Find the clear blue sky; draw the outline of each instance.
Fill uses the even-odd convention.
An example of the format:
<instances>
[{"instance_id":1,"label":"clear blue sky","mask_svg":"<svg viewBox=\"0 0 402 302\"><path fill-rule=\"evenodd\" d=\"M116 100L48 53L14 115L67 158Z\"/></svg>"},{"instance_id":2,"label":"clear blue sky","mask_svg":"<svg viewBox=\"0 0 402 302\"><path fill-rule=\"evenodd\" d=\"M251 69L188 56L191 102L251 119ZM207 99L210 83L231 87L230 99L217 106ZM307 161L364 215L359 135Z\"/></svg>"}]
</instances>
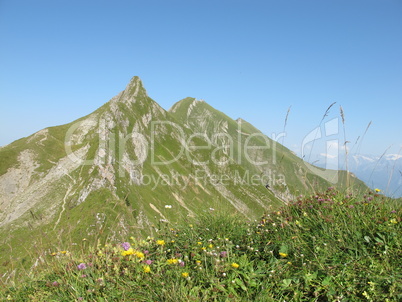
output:
<instances>
[{"instance_id":1,"label":"clear blue sky","mask_svg":"<svg viewBox=\"0 0 402 302\"><path fill-rule=\"evenodd\" d=\"M389 153L398 153L402 145L402 1L398 0L300 0L228 1L224 0L102 1L50 0L0 0L0 146L46 127L67 123L91 112L102 105L124 88L133 75L140 76L150 96L167 110L177 101L188 96L201 98L233 118L243 117L269 136L283 131L287 109L291 106L284 143L293 150L299 151L304 137L319 124L327 106L336 101L327 118L339 117L339 104L344 108L347 140L353 144L364 132L368 123L373 121L358 150L362 153L380 155L390 146ZM343 129L338 138L343 141Z\"/></svg>"}]
</instances>

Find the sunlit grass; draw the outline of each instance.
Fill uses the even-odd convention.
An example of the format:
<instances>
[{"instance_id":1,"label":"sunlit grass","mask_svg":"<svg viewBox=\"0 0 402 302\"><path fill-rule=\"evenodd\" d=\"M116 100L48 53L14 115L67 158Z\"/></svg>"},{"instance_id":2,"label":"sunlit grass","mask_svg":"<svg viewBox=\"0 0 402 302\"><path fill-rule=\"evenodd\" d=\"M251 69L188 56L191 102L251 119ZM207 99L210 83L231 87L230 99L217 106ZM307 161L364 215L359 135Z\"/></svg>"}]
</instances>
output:
<instances>
[{"instance_id":1,"label":"sunlit grass","mask_svg":"<svg viewBox=\"0 0 402 302\"><path fill-rule=\"evenodd\" d=\"M386 198L379 192L369 192L365 195L342 194L329 187L325 193L306 197L302 197L276 211L262 214L260 221L246 221L243 217L211 211L196 219L179 224L162 224L154 237L142 238L127 238L126 242L99 245L95 248L84 249L82 254L70 252L68 247L48 254L44 264L24 280L12 285L3 285L1 298L12 301L361 301L402 301L402 238L402 206L397 201Z\"/></svg>"}]
</instances>

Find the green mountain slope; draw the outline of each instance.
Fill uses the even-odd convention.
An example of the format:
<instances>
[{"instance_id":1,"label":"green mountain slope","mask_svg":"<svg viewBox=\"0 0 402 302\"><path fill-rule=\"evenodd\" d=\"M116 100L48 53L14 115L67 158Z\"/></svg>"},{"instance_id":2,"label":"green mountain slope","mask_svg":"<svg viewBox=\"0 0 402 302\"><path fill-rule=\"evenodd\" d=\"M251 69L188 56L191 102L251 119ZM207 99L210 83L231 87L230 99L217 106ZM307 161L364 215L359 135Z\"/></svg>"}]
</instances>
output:
<instances>
[{"instance_id":1,"label":"green mountain slope","mask_svg":"<svg viewBox=\"0 0 402 302\"><path fill-rule=\"evenodd\" d=\"M181 124L202 136L208 137L210 141L215 147L226 146L230 161L238 164L252 175L261 175L268 185L269 190L282 200L286 201L292 199L296 195L322 190L330 186L334 183L341 187L345 187L346 181L343 176L346 172L339 171L321 170L306 163L287 148L266 136L249 123L241 119L234 120L202 101L191 98L186 98L173 105L170 111ZM364 186L362 182L350 175L351 181L355 186Z\"/></svg>"},{"instance_id":2,"label":"green mountain slope","mask_svg":"<svg viewBox=\"0 0 402 302\"><path fill-rule=\"evenodd\" d=\"M275 207L291 199L297 194L323 190L332 183L313 173L302 161L286 148L268 138L250 124L240 119L235 121L203 102L188 98L177 103L167 112L148 96L140 79L135 76L122 92L94 112L69 124L44 129L26 138L21 139L0 149L0 241L0 258L1 270L11 271L14 259L27 260L27 251L36 246L49 247L46 253L68 241L80 246L82 238L86 238L87 245L107 238L117 240L142 233L152 233L156 224L160 223L182 221L187 217L210 211L238 212L250 219L258 218L270 207Z\"/></svg>"}]
</instances>

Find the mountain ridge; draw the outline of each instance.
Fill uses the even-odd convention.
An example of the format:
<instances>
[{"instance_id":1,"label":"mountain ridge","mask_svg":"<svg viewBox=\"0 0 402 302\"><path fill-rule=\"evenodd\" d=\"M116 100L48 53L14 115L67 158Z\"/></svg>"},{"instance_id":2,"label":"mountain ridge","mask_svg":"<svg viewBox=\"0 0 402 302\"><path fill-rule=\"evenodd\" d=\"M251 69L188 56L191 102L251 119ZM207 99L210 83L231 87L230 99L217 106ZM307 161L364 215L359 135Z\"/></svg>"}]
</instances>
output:
<instances>
[{"instance_id":1,"label":"mountain ridge","mask_svg":"<svg viewBox=\"0 0 402 302\"><path fill-rule=\"evenodd\" d=\"M68 124L43 129L25 138L20 139L0 149L0 240L4 242L0 249L0 254L9 255L8 246L19 246L19 242L25 241L32 245L40 241L51 245L54 239L79 241L83 236L93 243L106 238L117 240L131 234L153 233L157 223L172 223L209 211L237 212L249 219L257 219L268 209L277 207L301 194L322 190L333 184L314 173L289 150L266 136L253 126L242 120L234 120L203 101L197 101L193 98L186 98L176 103L167 111L149 97L139 77L133 77L125 89L93 112ZM23 249L14 248L14 257L24 259Z\"/></svg>"}]
</instances>

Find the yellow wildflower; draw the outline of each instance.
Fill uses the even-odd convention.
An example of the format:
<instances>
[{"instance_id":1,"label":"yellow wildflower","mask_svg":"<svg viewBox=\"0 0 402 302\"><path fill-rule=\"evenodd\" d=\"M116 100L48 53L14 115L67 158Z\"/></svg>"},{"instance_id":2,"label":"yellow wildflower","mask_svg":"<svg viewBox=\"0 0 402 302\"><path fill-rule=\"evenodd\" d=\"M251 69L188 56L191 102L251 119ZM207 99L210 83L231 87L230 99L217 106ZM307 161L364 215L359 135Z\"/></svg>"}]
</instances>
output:
<instances>
[{"instance_id":1,"label":"yellow wildflower","mask_svg":"<svg viewBox=\"0 0 402 302\"><path fill-rule=\"evenodd\" d=\"M393 219L390 219L390 223L395 224L397 224L398 223L396 219L395 218L391 218Z\"/></svg>"},{"instance_id":2,"label":"yellow wildflower","mask_svg":"<svg viewBox=\"0 0 402 302\"><path fill-rule=\"evenodd\" d=\"M232 263L231 266L236 269L239 267L239 264L235 263Z\"/></svg>"},{"instance_id":3,"label":"yellow wildflower","mask_svg":"<svg viewBox=\"0 0 402 302\"><path fill-rule=\"evenodd\" d=\"M201 242L197 242L198 245L201 245L203 243Z\"/></svg>"},{"instance_id":4,"label":"yellow wildflower","mask_svg":"<svg viewBox=\"0 0 402 302\"><path fill-rule=\"evenodd\" d=\"M163 240L157 240L156 243L157 245L164 246L165 245L165 241Z\"/></svg>"},{"instance_id":5,"label":"yellow wildflower","mask_svg":"<svg viewBox=\"0 0 402 302\"><path fill-rule=\"evenodd\" d=\"M177 264L178 263L178 259L172 258L173 259L168 259L167 262L169 264Z\"/></svg>"},{"instance_id":6,"label":"yellow wildflower","mask_svg":"<svg viewBox=\"0 0 402 302\"><path fill-rule=\"evenodd\" d=\"M377 192L377 193L381 192L381 190L377 188L376 187L375 192Z\"/></svg>"},{"instance_id":7,"label":"yellow wildflower","mask_svg":"<svg viewBox=\"0 0 402 302\"><path fill-rule=\"evenodd\" d=\"M189 277L189 273L188 272L184 272L180 275L184 278L188 278Z\"/></svg>"},{"instance_id":8,"label":"yellow wildflower","mask_svg":"<svg viewBox=\"0 0 402 302\"><path fill-rule=\"evenodd\" d=\"M68 252L66 251L60 251L61 254L66 254Z\"/></svg>"},{"instance_id":9,"label":"yellow wildflower","mask_svg":"<svg viewBox=\"0 0 402 302\"><path fill-rule=\"evenodd\" d=\"M129 250L123 251L122 251L121 255L123 256L132 255L133 255L137 252L132 248L127 249Z\"/></svg>"},{"instance_id":10,"label":"yellow wildflower","mask_svg":"<svg viewBox=\"0 0 402 302\"><path fill-rule=\"evenodd\" d=\"M138 251L136 252L135 253L136 257L141 259L141 260L145 258L145 257L144 253Z\"/></svg>"},{"instance_id":11,"label":"yellow wildflower","mask_svg":"<svg viewBox=\"0 0 402 302\"><path fill-rule=\"evenodd\" d=\"M212 246L214 245L210 244L207 246L212 249L214 247Z\"/></svg>"},{"instance_id":12,"label":"yellow wildflower","mask_svg":"<svg viewBox=\"0 0 402 302\"><path fill-rule=\"evenodd\" d=\"M279 254L282 258L286 258L288 255L289 254L285 253L280 252Z\"/></svg>"},{"instance_id":13,"label":"yellow wildflower","mask_svg":"<svg viewBox=\"0 0 402 302\"><path fill-rule=\"evenodd\" d=\"M130 248L126 251L127 255L133 255L137 252L132 248Z\"/></svg>"},{"instance_id":14,"label":"yellow wildflower","mask_svg":"<svg viewBox=\"0 0 402 302\"><path fill-rule=\"evenodd\" d=\"M201 263L200 259L199 261L198 259L196 262L197 265L200 265Z\"/></svg>"},{"instance_id":15,"label":"yellow wildflower","mask_svg":"<svg viewBox=\"0 0 402 302\"><path fill-rule=\"evenodd\" d=\"M143 271L144 273L148 273L152 270L151 269L149 265L144 265L143 267Z\"/></svg>"}]
</instances>

